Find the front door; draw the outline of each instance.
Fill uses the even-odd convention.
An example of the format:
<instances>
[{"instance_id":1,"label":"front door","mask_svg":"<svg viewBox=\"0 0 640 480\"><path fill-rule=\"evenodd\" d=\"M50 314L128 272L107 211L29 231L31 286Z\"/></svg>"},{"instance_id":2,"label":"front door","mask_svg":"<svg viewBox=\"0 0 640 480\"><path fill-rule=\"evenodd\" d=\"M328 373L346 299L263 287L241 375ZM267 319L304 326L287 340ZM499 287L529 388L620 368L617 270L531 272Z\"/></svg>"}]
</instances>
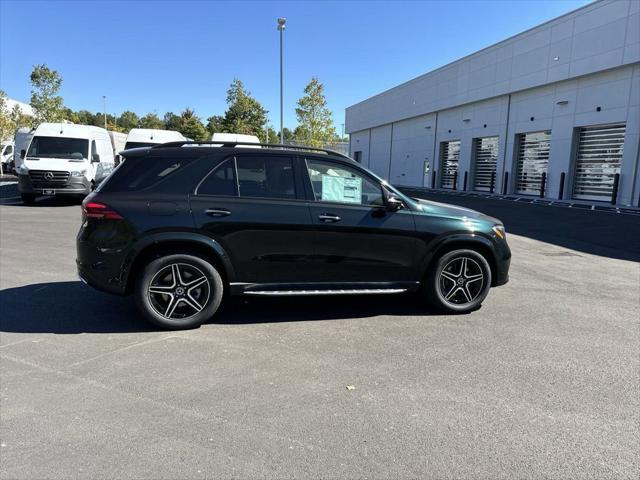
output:
<instances>
[{"instance_id":1,"label":"front door","mask_svg":"<svg viewBox=\"0 0 640 480\"><path fill-rule=\"evenodd\" d=\"M311 220L316 230L316 253L314 270L317 281L337 283L346 282L397 282L417 280L415 266L415 227L413 215L407 208L392 213L384 208L383 191L379 182L362 171L339 162L309 157L303 164L308 171L313 200L311 204Z\"/></svg>"},{"instance_id":2,"label":"front door","mask_svg":"<svg viewBox=\"0 0 640 480\"><path fill-rule=\"evenodd\" d=\"M227 159L214 169L199 186L190 200L196 227L221 244L230 257L236 272L236 281L250 283L290 283L310 281L309 272L305 265L313 256L313 230L310 218L308 203L296 186L296 175L293 159L288 156L246 154Z\"/></svg>"}]
</instances>

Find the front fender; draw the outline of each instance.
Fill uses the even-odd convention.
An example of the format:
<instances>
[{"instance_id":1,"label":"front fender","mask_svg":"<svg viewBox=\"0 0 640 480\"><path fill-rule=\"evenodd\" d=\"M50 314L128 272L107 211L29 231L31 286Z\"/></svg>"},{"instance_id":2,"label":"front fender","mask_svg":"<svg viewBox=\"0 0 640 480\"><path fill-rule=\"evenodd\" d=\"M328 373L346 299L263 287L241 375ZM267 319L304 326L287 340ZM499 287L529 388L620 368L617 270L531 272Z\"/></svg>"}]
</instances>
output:
<instances>
[{"instance_id":1,"label":"front fender","mask_svg":"<svg viewBox=\"0 0 640 480\"><path fill-rule=\"evenodd\" d=\"M481 246L493 256L487 260L494 265L497 263L494 241L481 233L477 232L475 233L467 233L445 234L438 236L428 243L425 254L421 262L421 271L425 272L433 260L441 251L449 246L458 245L462 246L466 245L471 246L475 244Z\"/></svg>"}]
</instances>

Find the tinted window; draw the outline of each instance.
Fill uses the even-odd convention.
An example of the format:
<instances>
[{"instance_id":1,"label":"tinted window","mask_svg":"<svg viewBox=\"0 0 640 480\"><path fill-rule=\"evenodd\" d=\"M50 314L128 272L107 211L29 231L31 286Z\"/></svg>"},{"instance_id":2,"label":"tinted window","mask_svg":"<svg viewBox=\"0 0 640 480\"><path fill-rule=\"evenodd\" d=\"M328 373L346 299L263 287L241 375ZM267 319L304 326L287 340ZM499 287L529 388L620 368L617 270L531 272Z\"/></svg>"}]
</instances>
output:
<instances>
[{"instance_id":1,"label":"tinted window","mask_svg":"<svg viewBox=\"0 0 640 480\"><path fill-rule=\"evenodd\" d=\"M154 185L172 176L177 172L186 167L194 159L190 158L178 158L133 157L120 164L111 177L101 186L100 190L107 192L118 192L140 190Z\"/></svg>"},{"instance_id":2,"label":"tinted window","mask_svg":"<svg viewBox=\"0 0 640 480\"><path fill-rule=\"evenodd\" d=\"M316 201L334 202L347 204L380 205L384 204L381 186L356 170L348 167L332 163L315 160L307 160L307 166Z\"/></svg>"},{"instance_id":3,"label":"tinted window","mask_svg":"<svg viewBox=\"0 0 640 480\"><path fill-rule=\"evenodd\" d=\"M235 174L235 167L233 158L225 161L214 169L212 173L209 174L198 188L197 193L200 195L214 195L237 196L237 186Z\"/></svg>"},{"instance_id":4,"label":"tinted window","mask_svg":"<svg viewBox=\"0 0 640 480\"><path fill-rule=\"evenodd\" d=\"M7 155L13 153L13 146L9 145L6 148L4 153Z\"/></svg>"},{"instance_id":5,"label":"tinted window","mask_svg":"<svg viewBox=\"0 0 640 480\"><path fill-rule=\"evenodd\" d=\"M79 159L88 158L88 153L89 141L85 139L37 136L32 139L27 156L55 158L66 158Z\"/></svg>"},{"instance_id":6,"label":"tinted window","mask_svg":"<svg viewBox=\"0 0 640 480\"><path fill-rule=\"evenodd\" d=\"M294 178L291 158L275 156L240 156L236 157L239 192L241 197L286 198L295 198Z\"/></svg>"},{"instance_id":7,"label":"tinted window","mask_svg":"<svg viewBox=\"0 0 640 480\"><path fill-rule=\"evenodd\" d=\"M124 150L128 149L144 147L152 146L156 145L156 143L148 142L126 142Z\"/></svg>"}]
</instances>

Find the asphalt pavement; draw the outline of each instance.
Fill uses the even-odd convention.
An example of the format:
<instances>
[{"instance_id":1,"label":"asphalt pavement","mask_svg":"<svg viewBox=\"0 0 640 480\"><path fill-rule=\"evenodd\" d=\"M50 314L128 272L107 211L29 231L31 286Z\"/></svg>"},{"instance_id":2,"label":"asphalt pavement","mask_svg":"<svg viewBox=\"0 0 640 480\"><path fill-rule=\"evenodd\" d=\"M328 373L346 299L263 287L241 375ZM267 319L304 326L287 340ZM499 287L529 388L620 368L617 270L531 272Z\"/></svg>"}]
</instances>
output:
<instances>
[{"instance_id":1,"label":"asphalt pavement","mask_svg":"<svg viewBox=\"0 0 640 480\"><path fill-rule=\"evenodd\" d=\"M131 299L102 294L76 281L74 240L80 221L80 206L46 201L32 207L21 206L5 185L0 215L0 478L429 478L502 479L533 478L638 478L640 471L640 266L635 259L638 236L616 215L594 212L559 218L551 206L527 219L532 213L515 204L472 203L479 210L505 209L508 238L514 254L509 284L492 290L481 309L467 316L436 316L408 296L228 300L219 315L199 329L182 332L157 332L140 320ZM627 242L574 233L621 228ZM567 225L554 232L553 219Z\"/></svg>"}]
</instances>

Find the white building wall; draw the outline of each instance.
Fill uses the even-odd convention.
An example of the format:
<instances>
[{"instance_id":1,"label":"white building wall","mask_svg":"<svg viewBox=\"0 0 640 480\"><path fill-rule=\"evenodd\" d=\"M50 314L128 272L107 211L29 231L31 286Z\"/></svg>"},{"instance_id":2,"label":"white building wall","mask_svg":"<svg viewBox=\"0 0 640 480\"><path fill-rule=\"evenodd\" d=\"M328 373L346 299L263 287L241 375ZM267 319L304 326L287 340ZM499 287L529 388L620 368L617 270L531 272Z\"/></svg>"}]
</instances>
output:
<instances>
[{"instance_id":1,"label":"white building wall","mask_svg":"<svg viewBox=\"0 0 640 480\"><path fill-rule=\"evenodd\" d=\"M564 199L571 198L573 182L574 145L578 128L591 125L626 122L626 132L618 201L622 205L638 205L640 189L639 156L640 130L640 1L602 0L504 41L348 108L346 115L347 129L351 134L351 153L358 149L363 150L363 163L379 175L398 185L431 187L433 169L440 173L439 157L441 141L461 140L458 187L462 188L466 171L470 189L473 173L472 154L473 138L499 135L499 150L496 174L496 193L502 193L504 172L510 173L506 192L514 192L516 166L516 134L551 129L551 145L545 197L558 198L561 172L566 174ZM425 161L429 163L430 174L425 175Z\"/></svg>"}]
</instances>

